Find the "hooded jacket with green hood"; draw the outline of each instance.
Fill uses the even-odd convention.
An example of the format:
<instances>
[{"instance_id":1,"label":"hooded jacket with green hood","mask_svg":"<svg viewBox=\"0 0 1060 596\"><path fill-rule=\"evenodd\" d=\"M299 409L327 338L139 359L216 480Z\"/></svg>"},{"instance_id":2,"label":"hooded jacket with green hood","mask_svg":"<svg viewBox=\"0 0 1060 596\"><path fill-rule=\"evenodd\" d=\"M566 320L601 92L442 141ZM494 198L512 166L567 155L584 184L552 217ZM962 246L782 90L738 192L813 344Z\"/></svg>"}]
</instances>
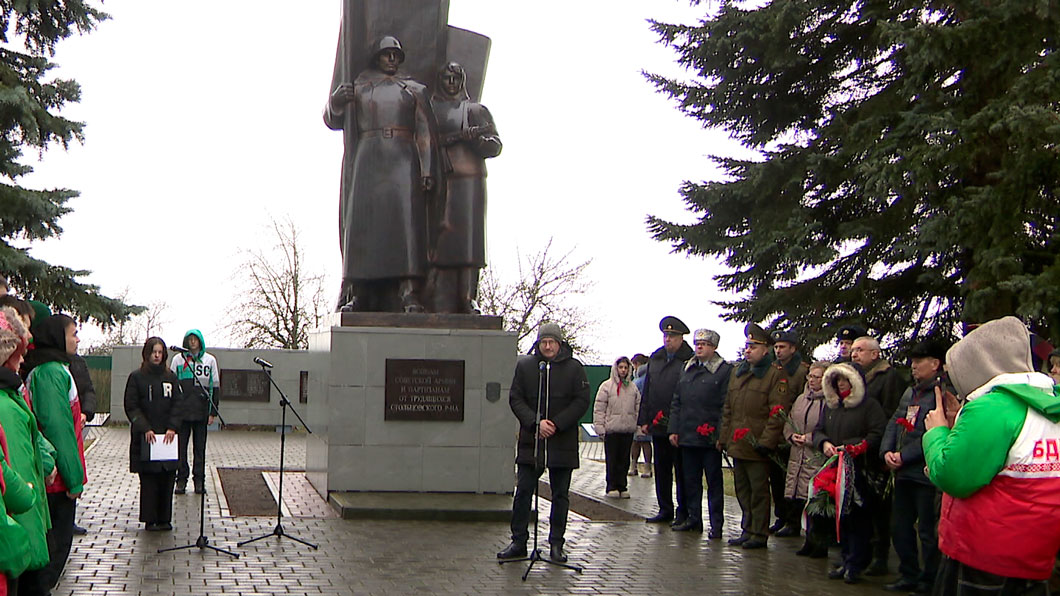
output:
<instances>
[{"instance_id":1,"label":"hooded jacket with green hood","mask_svg":"<svg viewBox=\"0 0 1060 596\"><path fill-rule=\"evenodd\" d=\"M1032 371L1029 331L1016 317L1006 317L982 325L952 347L945 357L952 384L965 400L952 429L939 425L923 435L923 446L930 480L944 492L939 528L939 548L947 556L973 568L1006 577L1040 580L1049 579L1060 544L1060 396L1050 377Z\"/></svg>"},{"instance_id":2,"label":"hooded jacket with green hood","mask_svg":"<svg viewBox=\"0 0 1060 596\"><path fill-rule=\"evenodd\" d=\"M177 377L184 395L181 417L182 421L205 421L211 413L210 399L216 408L219 401L220 372L215 357L206 352L206 345L202 333L197 329L191 329L184 336L183 347L190 350L190 337L195 336L199 342L199 349L195 352L189 352L185 354L176 354L172 359L170 368Z\"/></svg>"}]
</instances>

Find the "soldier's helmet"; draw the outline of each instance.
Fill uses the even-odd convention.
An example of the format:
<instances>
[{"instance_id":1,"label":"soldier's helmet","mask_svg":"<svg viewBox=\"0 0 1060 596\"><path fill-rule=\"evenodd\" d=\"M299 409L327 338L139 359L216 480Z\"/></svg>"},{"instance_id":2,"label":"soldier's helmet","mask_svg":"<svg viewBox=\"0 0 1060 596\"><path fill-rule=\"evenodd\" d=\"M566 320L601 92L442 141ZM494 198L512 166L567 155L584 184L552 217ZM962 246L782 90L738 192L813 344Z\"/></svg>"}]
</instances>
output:
<instances>
[{"instance_id":1,"label":"soldier's helmet","mask_svg":"<svg viewBox=\"0 0 1060 596\"><path fill-rule=\"evenodd\" d=\"M390 36L383 36L377 43L373 55L373 59L378 58L379 54L388 49L395 49L397 52L402 63L406 57L400 42L396 37Z\"/></svg>"}]
</instances>

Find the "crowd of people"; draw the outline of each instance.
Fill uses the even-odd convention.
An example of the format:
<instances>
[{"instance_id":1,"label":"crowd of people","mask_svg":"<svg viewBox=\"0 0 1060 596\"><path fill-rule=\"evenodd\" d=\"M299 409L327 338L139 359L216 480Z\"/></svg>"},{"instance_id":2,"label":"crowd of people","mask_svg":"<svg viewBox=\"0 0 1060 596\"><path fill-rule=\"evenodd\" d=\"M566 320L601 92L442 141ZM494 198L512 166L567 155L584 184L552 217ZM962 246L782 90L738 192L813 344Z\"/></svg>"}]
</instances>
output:
<instances>
[{"instance_id":1,"label":"crowd of people","mask_svg":"<svg viewBox=\"0 0 1060 596\"><path fill-rule=\"evenodd\" d=\"M898 556L897 577L884 586L889 591L923 594L1047 594L1060 547L1060 361L1060 351L1053 351L1041 366L1035 365L1030 332L1017 318L1007 317L978 326L952 347L937 337L924 338L909 350L909 381L884 357L878 340L856 325L843 326L836 335L840 355L832 361L807 361L799 352L799 337L790 330L767 332L756 324L747 324L741 360L729 363L717 351L721 336L709 328L695 330L692 347L683 339L691 330L674 316L660 321L664 344L650 356L617 357L593 404L593 423L605 446L607 498L628 498L627 476L636 475L638 452L650 444L646 459L655 468L642 475L654 478L658 512L646 522L669 525L674 532L707 532L710 540L721 540L724 523L723 467L729 466L741 512L740 531L726 543L742 549L763 549L771 538L804 537L799 556L824 559L837 542L840 553L827 577L857 584L863 575L888 575L891 547ZM554 484L550 540L554 560L567 561L562 548L571 471L579 465L571 444L577 419L589 406L587 382L558 327L550 324L539 332L539 344L518 365L510 402L520 422L519 484L516 490L511 544L497 555L502 559L525 556L530 493L546 466ZM541 375L560 359L567 372L558 386ZM559 433L564 434L562 457L544 459ZM707 487L707 513L702 512L704 479ZM638 447L637 435L651 438Z\"/></svg>"},{"instance_id":2,"label":"crowd of people","mask_svg":"<svg viewBox=\"0 0 1060 596\"><path fill-rule=\"evenodd\" d=\"M56 585L68 559L74 535L87 532L75 524L76 506L88 480L84 456L83 427L95 417L96 399L86 361L78 355L78 323L68 315L51 312L45 304L12 296L6 278L0 277L0 469L0 595L47 596ZM196 492L204 494L203 463L204 449L198 446L208 420L212 422L218 385L216 361L205 350L201 333L192 329L185 338L184 353L175 356L170 368L165 368L166 344L158 337L149 338L143 347L143 365L128 378L124 404L130 423L130 469L141 477L140 519L148 530L169 530L175 483L180 490L188 478L187 445L195 434L195 465L192 474ZM178 456L152 456L150 444L179 442Z\"/></svg>"}]
</instances>

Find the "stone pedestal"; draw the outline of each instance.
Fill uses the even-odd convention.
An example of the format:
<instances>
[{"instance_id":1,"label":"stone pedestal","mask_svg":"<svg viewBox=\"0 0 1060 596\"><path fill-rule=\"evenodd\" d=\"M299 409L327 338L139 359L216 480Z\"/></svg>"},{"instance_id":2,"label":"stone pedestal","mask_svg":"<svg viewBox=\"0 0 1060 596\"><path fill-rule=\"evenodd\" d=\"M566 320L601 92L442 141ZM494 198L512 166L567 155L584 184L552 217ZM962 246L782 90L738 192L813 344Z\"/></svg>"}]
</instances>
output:
<instances>
[{"instance_id":1,"label":"stone pedestal","mask_svg":"<svg viewBox=\"0 0 1060 596\"><path fill-rule=\"evenodd\" d=\"M332 326L321 329L310 337L310 350L328 361L327 372L311 381L307 423L314 432L307 439L306 475L322 497L333 491L373 491L507 493L513 490L513 471L517 424L507 402L517 354L515 335L501 330L498 318L461 315L404 315L389 313L344 313L332 315ZM384 420L386 359L460 360L464 362L464 416L462 421L406 421Z\"/></svg>"}]
</instances>

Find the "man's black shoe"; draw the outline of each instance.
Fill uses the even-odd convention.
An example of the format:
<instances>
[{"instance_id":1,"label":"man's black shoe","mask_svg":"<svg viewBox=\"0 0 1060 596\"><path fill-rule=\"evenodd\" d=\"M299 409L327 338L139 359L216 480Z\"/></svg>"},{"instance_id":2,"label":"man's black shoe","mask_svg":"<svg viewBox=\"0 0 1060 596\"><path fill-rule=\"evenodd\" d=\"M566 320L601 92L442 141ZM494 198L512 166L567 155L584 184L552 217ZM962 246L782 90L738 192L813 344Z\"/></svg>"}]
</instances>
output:
<instances>
[{"instance_id":1,"label":"man's black shoe","mask_svg":"<svg viewBox=\"0 0 1060 596\"><path fill-rule=\"evenodd\" d=\"M843 579L846 573L845 567L841 566L834 568L828 572L828 578L837 580L838 579Z\"/></svg>"},{"instance_id":2,"label":"man's black shoe","mask_svg":"<svg viewBox=\"0 0 1060 596\"><path fill-rule=\"evenodd\" d=\"M86 528L80 526L75 523L73 526L73 534L81 536L82 535L86 535L88 532Z\"/></svg>"},{"instance_id":3,"label":"man's black shoe","mask_svg":"<svg viewBox=\"0 0 1060 596\"><path fill-rule=\"evenodd\" d=\"M157 529L160 531L170 531L172 530L172 526L170 522L165 522L157 524Z\"/></svg>"},{"instance_id":4,"label":"man's black shoe","mask_svg":"<svg viewBox=\"0 0 1060 596\"><path fill-rule=\"evenodd\" d=\"M734 546L740 546L749 540L750 540L750 536L747 534L741 534L739 537L732 538L727 541L728 544Z\"/></svg>"},{"instance_id":5,"label":"man's black shoe","mask_svg":"<svg viewBox=\"0 0 1060 596\"><path fill-rule=\"evenodd\" d=\"M675 524L670 528L674 531L683 532L691 531L701 533L703 532L703 525L701 521L697 521L690 518L679 524Z\"/></svg>"},{"instance_id":6,"label":"man's black shoe","mask_svg":"<svg viewBox=\"0 0 1060 596\"><path fill-rule=\"evenodd\" d=\"M818 546L813 549L809 555L810 559L818 559L827 558L828 554L828 549L824 546Z\"/></svg>"},{"instance_id":7,"label":"man's black shoe","mask_svg":"<svg viewBox=\"0 0 1060 596\"><path fill-rule=\"evenodd\" d=\"M708 538L713 540L717 540L722 538L722 533L721 529L712 528L708 534Z\"/></svg>"},{"instance_id":8,"label":"man's black shoe","mask_svg":"<svg viewBox=\"0 0 1060 596\"><path fill-rule=\"evenodd\" d=\"M202 495L207 493L206 489L205 489L204 485L196 485L194 489L194 493L197 494Z\"/></svg>"},{"instance_id":9,"label":"man's black shoe","mask_svg":"<svg viewBox=\"0 0 1060 596\"><path fill-rule=\"evenodd\" d=\"M525 544L512 541L506 548L496 554L498 559L507 559L518 558L527 556L527 549Z\"/></svg>"},{"instance_id":10,"label":"man's black shoe","mask_svg":"<svg viewBox=\"0 0 1060 596\"><path fill-rule=\"evenodd\" d=\"M798 556L809 556L813 552L814 548L812 544L807 540L795 554Z\"/></svg>"},{"instance_id":11,"label":"man's black shoe","mask_svg":"<svg viewBox=\"0 0 1060 596\"><path fill-rule=\"evenodd\" d=\"M759 539L751 539L746 541L741 545L743 549L761 549L767 547L767 541L765 540Z\"/></svg>"},{"instance_id":12,"label":"man's black shoe","mask_svg":"<svg viewBox=\"0 0 1060 596\"><path fill-rule=\"evenodd\" d=\"M869 576L878 576L887 575L889 572L887 562L881 559L875 559L864 572L864 575Z\"/></svg>"},{"instance_id":13,"label":"man's black shoe","mask_svg":"<svg viewBox=\"0 0 1060 596\"><path fill-rule=\"evenodd\" d=\"M678 514L674 519L671 524L672 527L682 525L688 520L688 515L682 515Z\"/></svg>"},{"instance_id":14,"label":"man's black shoe","mask_svg":"<svg viewBox=\"0 0 1060 596\"><path fill-rule=\"evenodd\" d=\"M785 524L783 520L779 519L772 525L768 528L769 532L774 534L783 528Z\"/></svg>"},{"instance_id":15,"label":"man's black shoe","mask_svg":"<svg viewBox=\"0 0 1060 596\"><path fill-rule=\"evenodd\" d=\"M186 493L186 483L178 483L175 488L174 490L174 494L182 495Z\"/></svg>"},{"instance_id":16,"label":"man's black shoe","mask_svg":"<svg viewBox=\"0 0 1060 596\"><path fill-rule=\"evenodd\" d=\"M646 523L670 523L672 520L672 514L668 514L660 512L654 516L650 517L645 520Z\"/></svg>"},{"instance_id":17,"label":"man's black shoe","mask_svg":"<svg viewBox=\"0 0 1060 596\"><path fill-rule=\"evenodd\" d=\"M909 580L901 578L896 581L883 586L884 590L895 592L911 592L915 590L918 585L916 581Z\"/></svg>"},{"instance_id":18,"label":"man's black shoe","mask_svg":"<svg viewBox=\"0 0 1060 596\"><path fill-rule=\"evenodd\" d=\"M796 537L800 536L800 532L799 528L790 525L786 525L779 530L774 534L778 537Z\"/></svg>"},{"instance_id":19,"label":"man's black shoe","mask_svg":"<svg viewBox=\"0 0 1060 596\"><path fill-rule=\"evenodd\" d=\"M933 590L933 584L926 582L922 581L918 582L916 587L911 594L922 595L927 595L932 594Z\"/></svg>"},{"instance_id":20,"label":"man's black shoe","mask_svg":"<svg viewBox=\"0 0 1060 596\"><path fill-rule=\"evenodd\" d=\"M562 545L556 544L552 544L550 547L550 560L561 563L566 563L568 559L567 555L564 552Z\"/></svg>"},{"instance_id":21,"label":"man's black shoe","mask_svg":"<svg viewBox=\"0 0 1060 596\"><path fill-rule=\"evenodd\" d=\"M843 578L845 583L850 584L855 584L861 582L861 574L858 572L848 568L844 574Z\"/></svg>"},{"instance_id":22,"label":"man's black shoe","mask_svg":"<svg viewBox=\"0 0 1060 596\"><path fill-rule=\"evenodd\" d=\"M163 524L155 522L145 523L145 529L150 532L159 531L163 529Z\"/></svg>"}]
</instances>

